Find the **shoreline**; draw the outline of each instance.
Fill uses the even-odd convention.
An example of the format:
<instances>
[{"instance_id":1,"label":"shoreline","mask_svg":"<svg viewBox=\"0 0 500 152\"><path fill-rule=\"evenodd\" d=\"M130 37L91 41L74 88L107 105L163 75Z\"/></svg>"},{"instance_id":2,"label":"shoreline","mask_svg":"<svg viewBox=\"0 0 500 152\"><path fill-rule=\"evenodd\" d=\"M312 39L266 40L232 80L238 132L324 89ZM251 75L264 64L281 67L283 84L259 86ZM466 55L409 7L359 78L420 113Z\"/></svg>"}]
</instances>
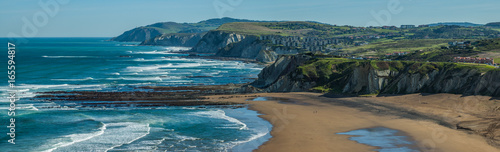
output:
<instances>
[{"instance_id":1,"label":"shoreline","mask_svg":"<svg viewBox=\"0 0 500 152\"><path fill-rule=\"evenodd\" d=\"M260 117L270 122L273 126L271 133L272 138L254 151L372 151L378 148L358 143L347 138L352 136L335 134L342 132L375 127L383 127L403 132L416 141L415 145L424 151L500 151L489 138L463 129L458 129L442 124L444 122L451 124L457 124L474 120L481 120L480 113L489 112L486 108L492 104L500 107L498 100L491 100L487 97L463 97L459 95L445 94L438 94L423 96L415 94L387 97L356 97L328 98L319 93L297 92L295 93L263 93L239 95L220 95L206 96L208 101L215 102L230 102L250 105L248 109L257 111L261 114ZM445 99L450 98L457 98L462 100L447 107L442 107L443 104L447 104L451 102L436 100L435 98ZM476 105L484 105L476 110L464 111L468 107L477 99L482 101ZM247 96L272 97L269 101L246 101L252 98ZM490 117L494 116L500 118L500 111L489 114ZM282 99L287 99L290 101L277 101ZM412 99L417 97L419 100Z\"/></svg>"}]
</instances>

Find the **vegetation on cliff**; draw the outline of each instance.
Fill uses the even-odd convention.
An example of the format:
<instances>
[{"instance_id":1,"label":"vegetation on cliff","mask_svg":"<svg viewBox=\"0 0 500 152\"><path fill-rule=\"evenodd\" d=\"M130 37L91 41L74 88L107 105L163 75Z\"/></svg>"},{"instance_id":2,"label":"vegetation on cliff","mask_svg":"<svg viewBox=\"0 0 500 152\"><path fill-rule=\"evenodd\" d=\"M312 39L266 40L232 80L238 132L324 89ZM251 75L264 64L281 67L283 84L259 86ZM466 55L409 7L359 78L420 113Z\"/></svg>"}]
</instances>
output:
<instances>
[{"instance_id":1,"label":"vegetation on cliff","mask_svg":"<svg viewBox=\"0 0 500 152\"><path fill-rule=\"evenodd\" d=\"M252 83L242 88L243 92L280 92L315 91L329 93L355 95L427 93L448 93L468 95L475 95L500 96L500 69L484 64L474 64L443 62L388 61L360 60L323 56L308 54L300 54L298 55L285 55L281 56L272 64L263 69L259 75L258 79Z\"/></svg>"},{"instance_id":2,"label":"vegetation on cliff","mask_svg":"<svg viewBox=\"0 0 500 152\"><path fill-rule=\"evenodd\" d=\"M453 57L474 57L491 58L495 59L495 63L500 63L500 37L495 39L489 39L476 41L471 44L473 45L463 48L444 47L448 44L443 44L421 51L418 50L412 51L407 55L403 56L393 56L389 59L401 60L422 61L447 62L453 61Z\"/></svg>"}]
</instances>

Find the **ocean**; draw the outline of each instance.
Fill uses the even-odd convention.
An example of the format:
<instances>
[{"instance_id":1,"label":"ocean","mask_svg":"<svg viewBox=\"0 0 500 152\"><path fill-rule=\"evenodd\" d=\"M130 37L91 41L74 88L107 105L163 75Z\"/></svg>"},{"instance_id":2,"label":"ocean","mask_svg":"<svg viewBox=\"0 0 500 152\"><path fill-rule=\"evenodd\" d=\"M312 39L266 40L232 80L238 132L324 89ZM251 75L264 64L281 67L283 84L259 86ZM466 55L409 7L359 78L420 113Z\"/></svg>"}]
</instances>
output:
<instances>
[{"instance_id":1,"label":"ocean","mask_svg":"<svg viewBox=\"0 0 500 152\"><path fill-rule=\"evenodd\" d=\"M204 59L182 58L188 54L173 53L172 51L186 50L190 48L180 47L138 46L138 43L105 41L110 38L29 38L28 43L16 44L16 84L17 95L21 98L16 102L15 145L7 142L11 138L7 135L9 128L0 126L1 139L0 143L1 151L110 151L251 151L269 139L270 123L258 117L259 113L243 108L226 108L213 106L201 107L122 107L118 108L106 107L83 108L78 106L80 101L55 102L43 100L33 100L39 92L56 91L86 91L109 92L143 91L140 86L182 86L235 84L251 82L263 68L258 65L245 63L238 61L223 61ZM10 125L8 113L9 102L7 68L2 68L0 73L4 73L1 79L0 125L5 126ZM8 39L0 38L3 47L0 62L7 66L7 45Z\"/></svg>"}]
</instances>

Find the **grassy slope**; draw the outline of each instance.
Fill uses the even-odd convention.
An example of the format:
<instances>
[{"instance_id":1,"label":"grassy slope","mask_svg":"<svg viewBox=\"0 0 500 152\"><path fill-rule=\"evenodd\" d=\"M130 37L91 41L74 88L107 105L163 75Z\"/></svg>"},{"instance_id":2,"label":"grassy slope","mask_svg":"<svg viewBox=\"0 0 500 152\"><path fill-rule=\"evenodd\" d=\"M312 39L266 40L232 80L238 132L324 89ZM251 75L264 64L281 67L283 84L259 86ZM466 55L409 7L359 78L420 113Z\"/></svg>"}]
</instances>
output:
<instances>
[{"instance_id":1,"label":"grassy slope","mask_svg":"<svg viewBox=\"0 0 500 152\"><path fill-rule=\"evenodd\" d=\"M290 36L313 37L332 38L336 37L351 36L357 36L379 34L384 31L378 30L379 31L370 29L362 30L358 27L344 26L336 26L325 24L308 22L296 21L292 21L288 22L245 22L227 23L222 25L216 30L234 32L238 33L254 35L275 35Z\"/></svg>"},{"instance_id":2,"label":"grassy slope","mask_svg":"<svg viewBox=\"0 0 500 152\"><path fill-rule=\"evenodd\" d=\"M274 30L266 27L260 26L260 25L256 23L237 22L235 23L230 23L224 24L217 28L217 30L222 31L234 32L243 34L254 35L266 35L271 34L282 35L286 35L284 31L282 30Z\"/></svg>"},{"instance_id":3,"label":"grassy slope","mask_svg":"<svg viewBox=\"0 0 500 152\"><path fill-rule=\"evenodd\" d=\"M385 39L380 39L382 40L375 41L367 45L345 48L343 51L347 53L362 52L357 55L383 55L388 53L399 52L407 52L419 50L429 50L439 48L442 46L447 46L447 43L453 40L443 39L421 39L409 40L405 39L401 40ZM374 54L367 54L367 51L374 51Z\"/></svg>"},{"instance_id":4,"label":"grassy slope","mask_svg":"<svg viewBox=\"0 0 500 152\"><path fill-rule=\"evenodd\" d=\"M480 57L489 57L494 59L495 61L495 63L500 63L500 38L495 39L483 40L482 40L475 43L475 49L476 51L480 51L483 52L478 55Z\"/></svg>"}]
</instances>

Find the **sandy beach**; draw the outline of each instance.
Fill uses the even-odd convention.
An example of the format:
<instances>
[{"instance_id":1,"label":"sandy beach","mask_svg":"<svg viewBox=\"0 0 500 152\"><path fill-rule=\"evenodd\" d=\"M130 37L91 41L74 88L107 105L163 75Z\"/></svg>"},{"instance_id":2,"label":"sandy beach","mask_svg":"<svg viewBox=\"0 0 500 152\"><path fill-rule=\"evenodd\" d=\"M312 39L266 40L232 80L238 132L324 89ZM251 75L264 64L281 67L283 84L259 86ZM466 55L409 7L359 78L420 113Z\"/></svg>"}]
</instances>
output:
<instances>
[{"instance_id":1,"label":"sandy beach","mask_svg":"<svg viewBox=\"0 0 500 152\"><path fill-rule=\"evenodd\" d=\"M373 151L378 148L358 143L349 139L350 135L340 135L335 133L346 132L359 129L378 127L384 127L401 131L406 134L420 151L438 151L491 152L500 151L498 147L498 128L492 127L500 116L500 103L496 100L481 96L462 97L458 95L446 94L424 95L416 94L386 97L326 97L321 94L300 92L298 93L268 93L237 95L230 95L208 96L208 100L216 102L227 101L236 103L249 104L250 109L255 110L262 114L261 117L270 122L273 126L271 133L272 137L269 141L259 147L256 151L268 152L285 151L301 151L305 152L312 151L318 152L323 151ZM271 97L266 101L247 101L256 97ZM480 128L487 128L483 133ZM469 128L460 128L465 127L472 126Z\"/></svg>"}]
</instances>

